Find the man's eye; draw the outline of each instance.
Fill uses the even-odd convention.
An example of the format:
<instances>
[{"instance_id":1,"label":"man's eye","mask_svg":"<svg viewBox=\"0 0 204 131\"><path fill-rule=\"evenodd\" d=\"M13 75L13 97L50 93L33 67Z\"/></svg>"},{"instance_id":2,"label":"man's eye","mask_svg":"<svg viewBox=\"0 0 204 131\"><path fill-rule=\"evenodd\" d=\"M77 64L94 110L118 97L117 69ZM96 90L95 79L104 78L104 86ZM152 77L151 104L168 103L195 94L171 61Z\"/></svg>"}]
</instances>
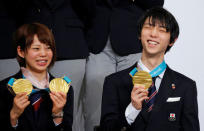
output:
<instances>
[{"instance_id":1,"label":"man's eye","mask_svg":"<svg viewBox=\"0 0 204 131\"><path fill-rule=\"evenodd\" d=\"M145 27L143 28L150 28L152 26L148 24L143 26Z\"/></svg>"},{"instance_id":2,"label":"man's eye","mask_svg":"<svg viewBox=\"0 0 204 131\"><path fill-rule=\"evenodd\" d=\"M164 32L166 32L166 29L162 28L160 29L159 30L159 31Z\"/></svg>"}]
</instances>

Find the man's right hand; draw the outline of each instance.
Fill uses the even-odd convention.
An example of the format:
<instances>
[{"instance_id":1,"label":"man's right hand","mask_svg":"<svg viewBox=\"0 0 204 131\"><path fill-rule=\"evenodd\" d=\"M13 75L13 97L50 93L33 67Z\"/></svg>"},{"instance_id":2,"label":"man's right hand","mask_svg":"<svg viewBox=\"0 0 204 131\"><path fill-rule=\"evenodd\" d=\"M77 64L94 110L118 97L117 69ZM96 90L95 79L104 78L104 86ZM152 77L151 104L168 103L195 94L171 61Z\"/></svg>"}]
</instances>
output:
<instances>
[{"instance_id":1,"label":"man's right hand","mask_svg":"<svg viewBox=\"0 0 204 131\"><path fill-rule=\"evenodd\" d=\"M146 90L144 86L135 84L132 90L131 95L131 100L132 104L137 110L141 110L142 108L142 102L147 99L149 99L148 95L148 91Z\"/></svg>"}]
</instances>

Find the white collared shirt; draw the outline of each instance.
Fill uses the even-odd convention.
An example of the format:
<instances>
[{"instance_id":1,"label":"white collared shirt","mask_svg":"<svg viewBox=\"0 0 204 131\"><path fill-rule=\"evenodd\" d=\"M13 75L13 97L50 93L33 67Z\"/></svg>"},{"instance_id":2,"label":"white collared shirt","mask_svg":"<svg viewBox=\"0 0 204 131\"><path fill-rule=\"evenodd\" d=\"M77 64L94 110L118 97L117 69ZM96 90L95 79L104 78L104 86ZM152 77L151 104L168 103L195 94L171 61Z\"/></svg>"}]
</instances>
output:
<instances>
[{"instance_id":1,"label":"white collared shirt","mask_svg":"<svg viewBox=\"0 0 204 131\"><path fill-rule=\"evenodd\" d=\"M130 103L127 107L125 111L125 115L126 119L130 126L132 123L133 123L140 112L142 110L137 110L132 104L132 102L130 102ZM157 92L158 91L161 83L161 81L164 75L165 69L156 79L155 84ZM139 68L144 71L148 72L152 72L142 63L141 58L138 63L138 68Z\"/></svg>"}]
</instances>

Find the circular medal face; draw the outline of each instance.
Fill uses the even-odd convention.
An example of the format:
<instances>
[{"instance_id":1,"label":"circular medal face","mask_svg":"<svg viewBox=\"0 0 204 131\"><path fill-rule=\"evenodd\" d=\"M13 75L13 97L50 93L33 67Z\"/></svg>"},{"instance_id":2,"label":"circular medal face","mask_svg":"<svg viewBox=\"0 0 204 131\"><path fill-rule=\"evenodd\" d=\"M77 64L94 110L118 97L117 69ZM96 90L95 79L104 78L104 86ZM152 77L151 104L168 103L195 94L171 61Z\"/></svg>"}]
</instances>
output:
<instances>
[{"instance_id":1,"label":"circular medal face","mask_svg":"<svg viewBox=\"0 0 204 131\"><path fill-rule=\"evenodd\" d=\"M32 91L33 87L31 82L29 80L25 79L17 79L13 84L12 88L15 93L16 94L17 94L21 93L26 92L28 96Z\"/></svg>"},{"instance_id":2,"label":"circular medal face","mask_svg":"<svg viewBox=\"0 0 204 131\"><path fill-rule=\"evenodd\" d=\"M49 85L50 90L56 92L62 92L67 93L70 87L70 83L68 84L64 79L60 78L56 78L52 80L51 81Z\"/></svg>"},{"instance_id":3,"label":"circular medal face","mask_svg":"<svg viewBox=\"0 0 204 131\"><path fill-rule=\"evenodd\" d=\"M148 72L144 71L138 71L138 73L137 71L133 77L132 76L133 85L137 84L140 85L144 85L146 90L147 89L152 85L152 78L150 74Z\"/></svg>"}]
</instances>

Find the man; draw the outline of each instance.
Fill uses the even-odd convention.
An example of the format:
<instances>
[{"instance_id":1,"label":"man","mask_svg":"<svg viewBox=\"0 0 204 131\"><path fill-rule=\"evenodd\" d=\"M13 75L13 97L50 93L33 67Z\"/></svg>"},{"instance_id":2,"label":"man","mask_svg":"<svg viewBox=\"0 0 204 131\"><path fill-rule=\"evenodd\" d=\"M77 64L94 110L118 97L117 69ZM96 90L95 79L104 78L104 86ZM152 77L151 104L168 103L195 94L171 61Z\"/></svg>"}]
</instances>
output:
<instances>
[{"instance_id":1,"label":"man","mask_svg":"<svg viewBox=\"0 0 204 131\"><path fill-rule=\"evenodd\" d=\"M105 80L102 104L101 130L108 131L114 130L118 131L122 130L147 131L194 131L199 131L198 109L197 100L197 91L195 81L169 68L164 61L164 56L167 51L169 51L177 39L179 34L179 27L173 15L166 10L158 7L159 8L153 8L147 11L140 20L138 26L138 35L143 47L142 52L142 56L138 63L129 68L109 76ZM147 91L144 86L136 84L133 85L131 75L133 76L139 69L150 73L150 74L156 80Z\"/></svg>"},{"instance_id":2,"label":"man","mask_svg":"<svg viewBox=\"0 0 204 131\"><path fill-rule=\"evenodd\" d=\"M100 121L101 107L102 93L104 80L106 76L130 67L130 66L134 65L135 61L138 61L141 56L141 46L140 41L136 38L137 32L137 22L141 15L148 9L155 6L163 6L165 0L94 0L93 6L95 9L94 14L90 18L88 23L86 37L89 50L90 54L87 60L86 66L85 79L85 99L84 103L85 121L85 125L86 131L93 131L93 126L99 125Z\"/></svg>"}]
</instances>

